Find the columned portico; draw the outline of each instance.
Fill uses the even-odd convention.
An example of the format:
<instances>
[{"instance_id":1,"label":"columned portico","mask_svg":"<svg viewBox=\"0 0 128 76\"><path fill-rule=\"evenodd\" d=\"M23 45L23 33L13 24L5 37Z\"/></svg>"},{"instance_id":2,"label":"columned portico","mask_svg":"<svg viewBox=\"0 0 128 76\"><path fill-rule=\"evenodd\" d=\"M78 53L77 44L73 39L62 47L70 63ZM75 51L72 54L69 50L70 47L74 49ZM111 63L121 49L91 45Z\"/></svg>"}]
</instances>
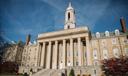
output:
<instances>
[{"instance_id":1,"label":"columned portico","mask_svg":"<svg viewBox=\"0 0 128 76\"><path fill-rule=\"evenodd\" d=\"M77 28L75 29L71 29L66 31L64 30L65 31L56 32L45 34L41 36L40 37L39 35L38 42L41 43L40 48L42 52L41 53L41 57L39 58L41 63L40 67L42 67L42 66L47 69L60 69L65 68L71 66L85 66L85 62L88 64L86 65L91 65L91 55L90 55L91 53L89 45L89 41L88 37L89 35L87 31L89 29L83 28ZM71 31L73 33L70 33ZM83 55L86 54L88 55ZM70 32L68 32L69 30Z\"/></svg>"}]
</instances>

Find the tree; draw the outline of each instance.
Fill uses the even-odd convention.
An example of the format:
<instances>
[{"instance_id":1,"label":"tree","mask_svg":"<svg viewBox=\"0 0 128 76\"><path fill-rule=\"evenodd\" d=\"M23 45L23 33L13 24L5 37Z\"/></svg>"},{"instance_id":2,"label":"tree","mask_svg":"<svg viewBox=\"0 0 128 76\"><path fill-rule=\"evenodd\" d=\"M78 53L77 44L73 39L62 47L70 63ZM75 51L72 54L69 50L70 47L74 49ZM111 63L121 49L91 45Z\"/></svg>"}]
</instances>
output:
<instances>
[{"instance_id":1,"label":"tree","mask_svg":"<svg viewBox=\"0 0 128 76\"><path fill-rule=\"evenodd\" d=\"M115 76L128 76L128 57L121 57L119 58L112 58L107 60L103 60L102 63L102 69L104 72L106 76L110 76L108 75Z\"/></svg>"},{"instance_id":2,"label":"tree","mask_svg":"<svg viewBox=\"0 0 128 76\"><path fill-rule=\"evenodd\" d=\"M75 76L74 71L72 68L69 74L69 76Z\"/></svg>"},{"instance_id":3,"label":"tree","mask_svg":"<svg viewBox=\"0 0 128 76\"><path fill-rule=\"evenodd\" d=\"M14 62L8 62L10 61L6 62L0 63L0 73L4 73L2 74L6 73L10 73L11 74L12 73L17 74L19 69L19 68L18 64Z\"/></svg>"}]
</instances>

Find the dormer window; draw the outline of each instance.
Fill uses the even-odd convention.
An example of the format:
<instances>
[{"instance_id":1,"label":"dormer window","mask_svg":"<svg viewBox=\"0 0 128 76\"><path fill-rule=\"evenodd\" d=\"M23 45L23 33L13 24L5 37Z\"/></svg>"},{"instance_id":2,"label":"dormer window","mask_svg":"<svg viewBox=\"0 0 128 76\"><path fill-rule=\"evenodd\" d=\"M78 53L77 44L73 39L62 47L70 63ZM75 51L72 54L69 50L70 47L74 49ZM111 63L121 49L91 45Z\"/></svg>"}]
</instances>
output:
<instances>
[{"instance_id":1,"label":"dormer window","mask_svg":"<svg viewBox=\"0 0 128 76\"><path fill-rule=\"evenodd\" d=\"M115 30L115 34L117 37L120 33L118 29Z\"/></svg>"},{"instance_id":2,"label":"dormer window","mask_svg":"<svg viewBox=\"0 0 128 76\"><path fill-rule=\"evenodd\" d=\"M105 31L105 36L109 37L110 36L109 31Z\"/></svg>"},{"instance_id":3,"label":"dormer window","mask_svg":"<svg viewBox=\"0 0 128 76\"><path fill-rule=\"evenodd\" d=\"M96 37L99 38L100 38L100 33L98 32L96 32Z\"/></svg>"}]
</instances>

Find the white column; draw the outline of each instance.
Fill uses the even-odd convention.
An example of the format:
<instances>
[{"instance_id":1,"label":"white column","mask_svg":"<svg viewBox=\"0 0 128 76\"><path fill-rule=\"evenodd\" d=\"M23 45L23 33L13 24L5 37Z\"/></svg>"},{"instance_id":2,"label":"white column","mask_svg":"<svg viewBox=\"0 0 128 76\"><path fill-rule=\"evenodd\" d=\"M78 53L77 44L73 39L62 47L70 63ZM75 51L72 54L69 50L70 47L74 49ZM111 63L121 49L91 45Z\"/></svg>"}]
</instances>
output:
<instances>
[{"instance_id":1,"label":"white column","mask_svg":"<svg viewBox=\"0 0 128 76\"><path fill-rule=\"evenodd\" d=\"M63 40L63 68L65 68L65 67L66 63L65 65L66 61L66 40Z\"/></svg>"},{"instance_id":2,"label":"white column","mask_svg":"<svg viewBox=\"0 0 128 76\"><path fill-rule=\"evenodd\" d=\"M39 42L38 49L38 58L37 65L40 66L40 62L41 58L40 60L41 57L40 56L41 48L41 44Z\"/></svg>"},{"instance_id":3,"label":"white column","mask_svg":"<svg viewBox=\"0 0 128 76\"><path fill-rule=\"evenodd\" d=\"M81 51L82 53L81 46L81 38L78 38L78 56L79 66L83 65L82 64L82 60L81 62L82 58L82 54Z\"/></svg>"},{"instance_id":4,"label":"white column","mask_svg":"<svg viewBox=\"0 0 128 76\"><path fill-rule=\"evenodd\" d=\"M91 53L90 47L89 38L88 37L84 37L86 38L86 50L87 54L86 52L87 56L86 54L87 60L87 65L92 65L91 56L92 58Z\"/></svg>"},{"instance_id":5,"label":"white column","mask_svg":"<svg viewBox=\"0 0 128 76\"><path fill-rule=\"evenodd\" d=\"M50 69L51 57L51 40L48 45L47 55L47 59L46 68L49 69Z\"/></svg>"},{"instance_id":6,"label":"white column","mask_svg":"<svg viewBox=\"0 0 128 76\"><path fill-rule=\"evenodd\" d=\"M53 69L57 69L57 65L58 67L57 63L58 59L57 61L58 57L58 41L55 41L55 50L53 51L54 55L53 54L54 59L53 64Z\"/></svg>"},{"instance_id":7,"label":"white column","mask_svg":"<svg viewBox=\"0 0 128 76\"><path fill-rule=\"evenodd\" d=\"M70 66L73 66L73 39L71 37L70 42Z\"/></svg>"},{"instance_id":8,"label":"white column","mask_svg":"<svg viewBox=\"0 0 128 76\"><path fill-rule=\"evenodd\" d=\"M42 50L41 55L41 67L44 67L44 62L45 58L44 60L45 56L44 58L45 54L45 42L43 42Z\"/></svg>"}]
</instances>

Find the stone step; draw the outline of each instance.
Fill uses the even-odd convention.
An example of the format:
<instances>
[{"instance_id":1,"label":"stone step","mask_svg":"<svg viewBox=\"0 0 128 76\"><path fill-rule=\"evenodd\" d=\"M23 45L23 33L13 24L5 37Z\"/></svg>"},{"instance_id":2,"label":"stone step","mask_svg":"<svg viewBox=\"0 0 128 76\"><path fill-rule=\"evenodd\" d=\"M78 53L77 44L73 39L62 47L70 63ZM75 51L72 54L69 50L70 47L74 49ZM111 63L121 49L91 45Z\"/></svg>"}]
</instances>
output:
<instances>
[{"instance_id":1,"label":"stone step","mask_svg":"<svg viewBox=\"0 0 128 76\"><path fill-rule=\"evenodd\" d=\"M44 73L50 69L42 69L37 72L31 75L34 76L40 76Z\"/></svg>"},{"instance_id":2,"label":"stone step","mask_svg":"<svg viewBox=\"0 0 128 76\"><path fill-rule=\"evenodd\" d=\"M32 75L33 76L61 76L57 73L61 72L59 70L51 69L45 69L41 70L38 72Z\"/></svg>"}]
</instances>

